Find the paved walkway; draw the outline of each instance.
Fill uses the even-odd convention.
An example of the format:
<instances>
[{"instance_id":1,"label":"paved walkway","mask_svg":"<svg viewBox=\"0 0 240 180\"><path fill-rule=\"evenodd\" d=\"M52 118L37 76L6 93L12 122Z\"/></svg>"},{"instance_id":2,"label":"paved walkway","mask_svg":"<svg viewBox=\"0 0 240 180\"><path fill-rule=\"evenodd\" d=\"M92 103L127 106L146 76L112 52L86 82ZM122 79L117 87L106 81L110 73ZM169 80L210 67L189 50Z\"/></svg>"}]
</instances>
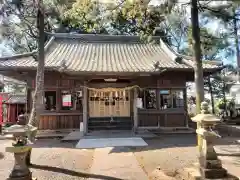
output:
<instances>
[{"instance_id":1,"label":"paved walkway","mask_svg":"<svg viewBox=\"0 0 240 180\"><path fill-rule=\"evenodd\" d=\"M111 177L115 177L116 180L147 180L148 178L147 176L139 165L139 164L133 153L129 151L129 148L123 147L115 147L113 148L99 148L95 150L93 158L94 158L92 166L90 170L90 173L102 175ZM96 178L91 178L88 180L93 180Z\"/></svg>"}]
</instances>

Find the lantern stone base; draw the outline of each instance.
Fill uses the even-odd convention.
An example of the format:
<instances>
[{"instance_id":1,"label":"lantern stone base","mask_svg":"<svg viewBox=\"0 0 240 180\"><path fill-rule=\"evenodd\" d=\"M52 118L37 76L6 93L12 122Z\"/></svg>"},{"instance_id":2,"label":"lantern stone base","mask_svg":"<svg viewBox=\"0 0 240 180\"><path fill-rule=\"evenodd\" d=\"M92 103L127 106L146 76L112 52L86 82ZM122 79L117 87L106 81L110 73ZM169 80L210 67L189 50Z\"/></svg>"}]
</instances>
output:
<instances>
[{"instance_id":1,"label":"lantern stone base","mask_svg":"<svg viewBox=\"0 0 240 180\"><path fill-rule=\"evenodd\" d=\"M199 166L197 164L192 167L186 168L183 169L185 170L181 171L181 174L182 178L186 179L187 180L238 180L240 179L231 175L227 174L226 169L225 172L225 177L219 178L203 178L201 174ZM219 173L217 172L215 171L215 173Z\"/></svg>"},{"instance_id":2,"label":"lantern stone base","mask_svg":"<svg viewBox=\"0 0 240 180\"><path fill-rule=\"evenodd\" d=\"M202 176L203 177L212 179L223 178L227 176L227 172L226 170L222 168L222 164L220 160L216 157L218 156L208 156L208 159L205 158L205 156L200 156L199 158L200 168L200 172ZM212 151L215 152L214 150ZM215 153L211 153L213 154Z\"/></svg>"},{"instance_id":3,"label":"lantern stone base","mask_svg":"<svg viewBox=\"0 0 240 180\"><path fill-rule=\"evenodd\" d=\"M222 165L221 160L216 159L218 160L206 160L203 158L199 158L199 161L202 167L205 167L207 169L221 169L222 167Z\"/></svg>"},{"instance_id":4,"label":"lantern stone base","mask_svg":"<svg viewBox=\"0 0 240 180\"><path fill-rule=\"evenodd\" d=\"M200 169L200 173L202 177L206 177L203 179L221 179L227 177L227 171L224 169L223 168L219 169L206 169L201 167Z\"/></svg>"},{"instance_id":5,"label":"lantern stone base","mask_svg":"<svg viewBox=\"0 0 240 180\"><path fill-rule=\"evenodd\" d=\"M6 180L32 180L32 174L29 169L27 165L26 164L26 156L29 151L32 148L28 146L18 146L16 147L6 147L6 151L14 154L15 163L10 175L9 174L9 178Z\"/></svg>"},{"instance_id":6,"label":"lantern stone base","mask_svg":"<svg viewBox=\"0 0 240 180\"><path fill-rule=\"evenodd\" d=\"M19 175L19 172L14 171L16 172L14 172L13 170L9 178L6 179L9 180L33 180L32 175L32 174L30 171L29 174ZM18 174L17 177L14 177L14 175L15 175Z\"/></svg>"}]
</instances>

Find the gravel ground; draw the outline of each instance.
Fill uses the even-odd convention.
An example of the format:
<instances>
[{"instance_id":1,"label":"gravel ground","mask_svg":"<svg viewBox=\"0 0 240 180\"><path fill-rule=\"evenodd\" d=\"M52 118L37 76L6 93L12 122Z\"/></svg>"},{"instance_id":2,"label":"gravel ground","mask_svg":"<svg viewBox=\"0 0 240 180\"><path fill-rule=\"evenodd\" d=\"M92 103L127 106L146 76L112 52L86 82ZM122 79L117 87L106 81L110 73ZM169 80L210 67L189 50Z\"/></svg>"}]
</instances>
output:
<instances>
[{"instance_id":1,"label":"gravel ground","mask_svg":"<svg viewBox=\"0 0 240 180\"><path fill-rule=\"evenodd\" d=\"M189 135L163 135L156 139L149 140L145 140L149 146L142 148L136 148L132 149L139 163L146 173L152 178L149 179L161 179L161 172L163 172L171 177L177 176L174 179L182 179L177 175L177 171L178 171L186 167L190 167L197 162L198 151L196 146L197 142L196 135L187 134ZM221 156L223 165L228 171L230 173L240 178L239 167L240 169L240 159L238 156L238 160L229 158L227 155L223 160ZM220 139L215 142L218 148L227 148L232 144L236 144L234 141L237 139L235 137ZM232 151L235 150L231 147ZM159 174L156 172L159 171Z\"/></svg>"},{"instance_id":2,"label":"gravel ground","mask_svg":"<svg viewBox=\"0 0 240 180\"><path fill-rule=\"evenodd\" d=\"M137 159L144 170L150 176L153 171L157 168L163 170L166 174L173 175L179 169L190 166L197 161L196 135L176 135L164 135L159 138L150 140L145 140L149 146L142 148L134 148L134 153Z\"/></svg>"},{"instance_id":3,"label":"gravel ground","mask_svg":"<svg viewBox=\"0 0 240 180\"><path fill-rule=\"evenodd\" d=\"M36 177L41 180L74 180L85 179L92 176L88 172L91 166L93 158L93 154L94 150L85 150L73 149L76 143L65 143L67 142L62 143L57 139L46 139L44 140L39 140L34 144L34 148L32 154L32 163L34 164L31 169L33 173L33 177ZM4 147L11 144L10 141L0 140L0 152L4 152L4 154L4 158L0 160L0 175L1 179L6 179L8 176L13 166L13 155L6 153L4 151Z\"/></svg>"},{"instance_id":4,"label":"gravel ground","mask_svg":"<svg viewBox=\"0 0 240 180\"><path fill-rule=\"evenodd\" d=\"M73 148L77 142L71 143L62 143L57 139L43 139L37 141L32 152L32 163L35 165L31 168L34 177L36 177L41 180L77 180L86 179L90 177L94 177L94 175L88 174L93 160L94 150L82 150ZM174 177L176 171L183 168L192 166L197 160L196 135L187 134L189 135L162 135L158 138L149 140L149 139L144 140L150 145L146 147L129 148L134 154L140 165L147 174L152 177L152 172L156 172L156 170L160 169L167 174ZM2 151L4 156L2 160L0 157L0 179L6 179L8 176L13 166L13 155L6 153L4 149L7 145L11 145L11 141L7 140L0 140L0 155ZM240 162L240 159L236 160L227 159L229 161L225 160L226 168L231 169L233 174L238 173L240 163L236 166L236 162ZM226 139L229 141L222 143L225 144L231 144L232 139ZM231 163L235 161L235 165ZM159 179L165 179L164 177Z\"/></svg>"}]
</instances>

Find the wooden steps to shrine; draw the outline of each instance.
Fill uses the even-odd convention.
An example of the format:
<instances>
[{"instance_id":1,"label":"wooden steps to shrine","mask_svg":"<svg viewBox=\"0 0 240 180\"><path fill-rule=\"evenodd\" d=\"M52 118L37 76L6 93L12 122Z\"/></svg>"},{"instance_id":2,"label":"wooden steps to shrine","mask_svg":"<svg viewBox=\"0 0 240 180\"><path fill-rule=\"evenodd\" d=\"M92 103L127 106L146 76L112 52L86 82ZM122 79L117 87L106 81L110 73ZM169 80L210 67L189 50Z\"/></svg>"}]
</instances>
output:
<instances>
[{"instance_id":1,"label":"wooden steps to shrine","mask_svg":"<svg viewBox=\"0 0 240 180\"><path fill-rule=\"evenodd\" d=\"M95 118L89 118L88 123L88 130L122 130L131 130L133 126L133 123L130 117L95 117L97 118L93 117Z\"/></svg>"}]
</instances>

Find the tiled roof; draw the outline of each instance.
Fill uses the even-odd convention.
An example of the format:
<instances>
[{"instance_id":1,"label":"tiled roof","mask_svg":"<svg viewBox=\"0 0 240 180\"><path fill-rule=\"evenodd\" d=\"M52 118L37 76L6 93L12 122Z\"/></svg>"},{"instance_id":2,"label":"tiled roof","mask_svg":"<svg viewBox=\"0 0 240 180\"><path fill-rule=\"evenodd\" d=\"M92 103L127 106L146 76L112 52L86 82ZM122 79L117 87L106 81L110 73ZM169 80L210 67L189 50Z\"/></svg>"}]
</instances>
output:
<instances>
[{"instance_id":1,"label":"tiled roof","mask_svg":"<svg viewBox=\"0 0 240 180\"><path fill-rule=\"evenodd\" d=\"M27 100L25 95L9 95L9 96L8 100L5 100L4 103L13 104L26 104Z\"/></svg>"},{"instance_id":2,"label":"tiled roof","mask_svg":"<svg viewBox=\"0 0 240 180\"><path fill-rule=\"evenodd\" d=\"M123 36L103 35L81 34L50 34L53 36L50 41L46 46L45 63L45 67L50 69L67 71L72 72L153 72L158 71L156 64L161 68L172 69L192 69L193 62L189 59L185 59L180 62L175 60L179 56L169 48L166 44L161 41L159 37L153 37L159 41L159 44L148 44L141 42L139 36ZM29 53L28 55L6 60L2 59L0 62L0 68L36 68L37 63ZM203 68L217 68L218 66L209 66L204 64Z\"/></svg>"},{"instance_id":3,"label":"tiled roof","mask_svg":"<svg viewBox=\"0 0 240 180\"><path fill-rule=\"evenodd\" d=\"M22 81L17 80L13 78L6 76L0 75L0 84L1 84L5 85L10 84L25 85L26 83Z\"/></svg>"}]
</instances>

